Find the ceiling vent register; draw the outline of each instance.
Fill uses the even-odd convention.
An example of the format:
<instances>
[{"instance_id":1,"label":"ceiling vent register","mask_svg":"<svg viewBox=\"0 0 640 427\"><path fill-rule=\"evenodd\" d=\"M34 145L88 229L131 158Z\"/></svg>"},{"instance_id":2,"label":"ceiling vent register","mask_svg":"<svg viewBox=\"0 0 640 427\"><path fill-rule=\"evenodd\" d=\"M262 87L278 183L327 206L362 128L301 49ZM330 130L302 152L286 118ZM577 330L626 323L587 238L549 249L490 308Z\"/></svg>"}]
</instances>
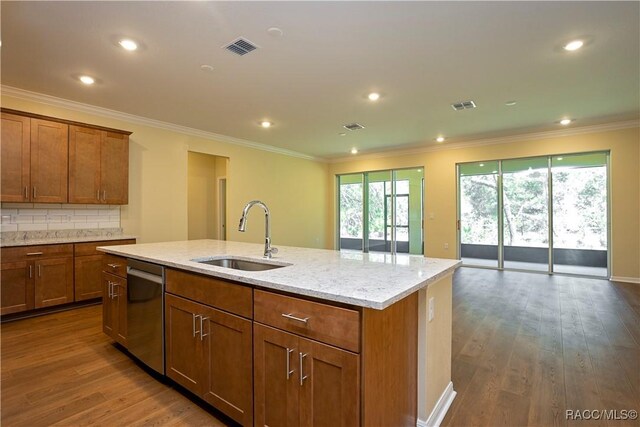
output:
<instances>
[{"instance_id":1,"label":"ceiling vent register","mask_svg":"<svg viewBox=\"0 0 640 427\"><path fill-rule=\"evenodd\" d=\"M252 51L257 50L258 46L247 40L242 38L239 38L227 45L223 46L226 50L238 55L242 56Z\"/></svg>"},{"instance_id":2,"label":"ceiling vent register","mask_svg":"<svg viewBox=\"0 0 640 427\"><path fill-rule=\"evenodd\" d=\"M357 123L353 123L349 124L343 125L343 127L351 131L359 130L364 128L365 127Z\"/></svg>"},{"instance_id":3,"label":"ceiling vent register","mask_svg":"<svg viewBox=\"0 0 640 427\"><path fill-rule=\"evenodd\" d=\"M454 110L459 111L468 109L472 109L476 108L476 105L474 101L464 101L462 102L455 103L450 105Z\"/></svg>"}]
</instances>

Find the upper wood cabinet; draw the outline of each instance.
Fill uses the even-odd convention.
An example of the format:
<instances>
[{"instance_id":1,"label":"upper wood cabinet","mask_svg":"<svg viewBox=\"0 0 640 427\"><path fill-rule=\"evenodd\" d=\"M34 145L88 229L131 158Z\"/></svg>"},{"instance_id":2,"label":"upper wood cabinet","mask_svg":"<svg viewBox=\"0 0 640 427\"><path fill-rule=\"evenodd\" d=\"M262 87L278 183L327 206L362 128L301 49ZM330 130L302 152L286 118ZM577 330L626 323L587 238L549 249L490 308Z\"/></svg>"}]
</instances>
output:
<instances>
[{"instance_id":1,"label":"upper wood cabinet","mask_svg":"<svg viewBox=\"0 0 640 427\"><path fill-rule=\"evenodd\" d=\"M97 204L128 204L128 172L129 132L6 109L2 109L1 170L0 202L72 203Z\"/></svg>"},{"instance_id":2,"label":"upper wood cabinet","mask_svg":"<svg viewBox=\"0 0 640 427\"><path fill-rule=\"evenodd\" d=\"M68 173L68 125L52 121L30 118L12 114L2 113L1 202L26 202L63 203L67 202Z\"/></svg>"},{"instance_id":3,"label":"upper wood cabinet","mask_svg":"<svg viewBox=\"0 0 640 427\"><path fill-rule=\"evenodd\" d=\"M128 204L128 135L111 132L79 126L70 126L69 131L69 203L78 203L93 204L97 203L118 204Z\"/></svg>"}]
</instances>

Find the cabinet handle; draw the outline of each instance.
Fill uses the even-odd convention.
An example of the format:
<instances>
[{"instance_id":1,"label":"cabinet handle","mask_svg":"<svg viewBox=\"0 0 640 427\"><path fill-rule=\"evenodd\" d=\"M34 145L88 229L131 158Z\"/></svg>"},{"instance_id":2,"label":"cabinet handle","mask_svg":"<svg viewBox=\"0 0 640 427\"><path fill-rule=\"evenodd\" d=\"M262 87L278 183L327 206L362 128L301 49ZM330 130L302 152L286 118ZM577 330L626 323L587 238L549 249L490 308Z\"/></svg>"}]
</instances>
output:
<instances>
[{"instance_id":1,"label":"cabinet handle","mask_svg":"<svg viewBox=\"0 0 640 427\"><path fill-rule=\"evenodd\" d=\"M32 265L29 265L29 278L31 279L33 276Z\"/></svg>"},{"instance_id":2,"label":"cabinet handle","mask_svg":"<svg viewBox=\"0 0 640 427\"><path fill-rule=\"evenodd\" d=\"M210 318L206 317L200 316L200 340L203 341L203 337L210 335L208 333L206 334L203 333L204 329L203 326L203 322L209 319Z\"/></svg>"},{"instance_id":3,"label":"cabinet handle","mask_svg":"<svg viewBox=\"0 0 640 427\"><path fill-rule=\"evenodd\" d=\"M112 294L112 282L110 281L108 281L108 295L109 299L113 299Z\"/></svg>"},{"instance_id":4,"label":"cabinet handle","mask_svg":"<svg viewBox=\"0 0 640 427\"><path fill-rule=\"evenodd\" d=\"M96 197L99 202L100 200L100 190L97 190L97 197Z\"/></svg>"},{"instance_id":5,"label":"cabinet handle","mask_svg":"<svg viewBox=\"0 0 640 427\"><path fill-rule=\"evenodd\" d=\"M38 277L42 277L41 272L41 265L39 264L37 264L38 276Z\"/></svg>"},{"instance_id":6,"label":"cabinet handle","mask_svg":"<svg viewBox=\"0 0 640 427\"><path fill-rule=\"evenodd\" d=\"M291 349L287 347L286 350L286 379L288 380L290 377L294 372L294 370L291 370L290 367L290 354L294 352L295 350L296 349Z\"/></svg>"},{"instance_id":7,"label":"cabinet handle","mask_svg":"<svg viewBox=\"0 0 640 427\"><path fill-rule=\"evenodd\" d=\"M200 318L201 317L200 315L192 314L193 318L192 322L193 334L194 339L197 336L195 335L201 332L197 330L196 329L196 318Z\"/></svg>"},{"instance_id":8,"label":"cabinet handle","mask_svg":"<svg viewBox=\"0 0 640 427\"><path fill-rule=\"evenodd\" d=\"M34 256L43 255L43 252L31 252L26 254L28 256Z\"/></svg>"},{"instance_id":9,"label":"cabinet handle","mask_svg":"<svg viewBox=\"0 0 640 427\"><path fill-rule=\"evenodd\" d=\"M37 195L37 193L36 186L33 186L33 199L36 199Z\"/></svg>"},{"instance_id":10,"label":"cabinet handle","mask_svg":"<svg viewBox=\"0 0 640 427\"><path fill-rule=\"evenodd\" d=\"M283 313L282 312L282 317L304 323L306 324L309 319L309 317L301 318L294 316L290 313L287 314Z\"/></svg>"},{"instance_id":11,"label":"cabinet handle","mask_svg":"<svg viewBox=\"0 0 640 427\"><path fill-rule=\"evenodd\" d=\"M103 201L106 201L106 190L103 190Z\"/></svg>"},{"instance_id":12,"label":"cabinet handle","mask_svg":"<svg viewBox=\"0 0 640 427\"><path fill-rule=\"evenodd\" d=\"M119 290L117 293L115 288L120 286L119 284L114 282L113 284L112 282L112 287L113 291L112 292L112 298L119 298Z\"/></svg>"},{"instance_id":13,"label":"cabinet handle","mask_svg":"<svg viewBox=\"0 0 640 427\"><path fill-rule=\"evenodd\" d=\"M303 386L303 383L305 379L307 379L308 376L307 375L303 375L303 362L304 358L308 355L305 353L299 352L299 358L300 378L300 386Z\"/></svg>"},{"instance_id":14,"label":"cabinet handle","mask_svg":"<svg viewBox=\"0 0 640 427\"><path fill-rule=\"evenodd\" d=\"M114 269L114 270L120 267L120 265L118 264L107 264L110 268Z\"/></svg>"},{"instance_id":15,"label":"cabinet handle","mask_svg":"<svg viewBox=\"0 0 640 427\"><path fill-rule=\"evenodd\" d=\"M25 186L24 189L24 199L27 200L28 200L28 186Z\"/></svg>"}]
</instances>

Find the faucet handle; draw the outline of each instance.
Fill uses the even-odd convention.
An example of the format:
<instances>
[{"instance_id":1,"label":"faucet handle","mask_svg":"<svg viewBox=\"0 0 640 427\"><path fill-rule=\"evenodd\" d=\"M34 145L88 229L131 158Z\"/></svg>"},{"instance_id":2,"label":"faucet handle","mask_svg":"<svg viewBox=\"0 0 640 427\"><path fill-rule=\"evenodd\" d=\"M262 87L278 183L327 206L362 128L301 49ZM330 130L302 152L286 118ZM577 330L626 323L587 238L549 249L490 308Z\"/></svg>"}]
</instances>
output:
<instances>
[{"instance_id":1,"label":"faucet handle","mask_svg":"<svg viewBox=\"0 0 640 427\"><path fill-rule=\"evenodd\" d=\"M271 247L270 250L271 254L277 254L278 252L278 248L274 247Z\"/></svg>"}]
</instances>

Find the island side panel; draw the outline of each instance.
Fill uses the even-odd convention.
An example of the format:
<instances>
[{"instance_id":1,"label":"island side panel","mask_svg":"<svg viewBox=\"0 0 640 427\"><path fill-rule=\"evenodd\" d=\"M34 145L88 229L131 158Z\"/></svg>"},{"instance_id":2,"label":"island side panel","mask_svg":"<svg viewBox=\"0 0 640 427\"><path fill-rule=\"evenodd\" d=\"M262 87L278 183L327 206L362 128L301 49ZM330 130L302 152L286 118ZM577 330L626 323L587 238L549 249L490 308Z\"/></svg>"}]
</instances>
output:
<instances>
[{"instance_id":1,"label":"island side panel","mask_svg":"<svg viewBox=\"0 0 640 427\"><path fill-rule=\"evenodd\" d=\"M419 292L419 332L418 375L419 382L418 391L418 418L423 423L428 421L432 423L446 413L447 399L451 396L443 396L451 382L451 354L452 332L452 274L451 273ZM432 297L434 301L434 319L429 323L429 301Z\"/></svg>"},{"instance_id":2,"label":"island side panel","mask_svg":"<svg viewBox=\"0 0 640 427\"><path fill-rule=\"evenodd\" d=\"M362 426L415 426L417 417L417 356L418 334L418 293L416 292L383 310L363 309L362 320L362 349L361 353L362 379Z\"/></svg>"}]
</instances>

